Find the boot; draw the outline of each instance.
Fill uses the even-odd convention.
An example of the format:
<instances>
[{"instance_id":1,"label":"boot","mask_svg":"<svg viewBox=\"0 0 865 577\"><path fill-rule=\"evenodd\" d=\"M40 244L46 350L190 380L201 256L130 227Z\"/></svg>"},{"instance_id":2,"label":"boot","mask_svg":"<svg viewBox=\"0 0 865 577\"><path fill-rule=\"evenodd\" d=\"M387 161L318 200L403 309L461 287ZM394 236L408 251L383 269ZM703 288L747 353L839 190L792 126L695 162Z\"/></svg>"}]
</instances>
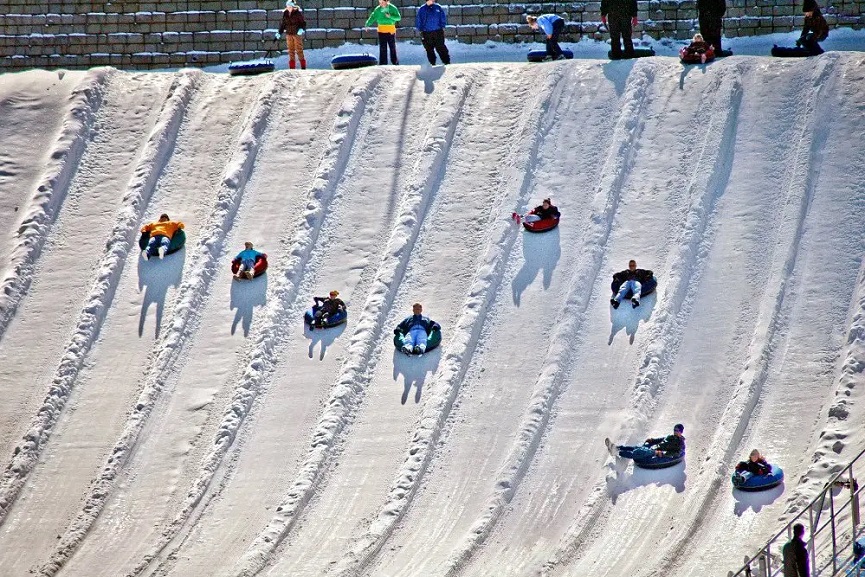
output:
<instances>
[{"instance_id":1,"label":"boot","mask_svg":"<svg viewBox=\"0 0 865 577\"><path fill-rule=\"evenodd\" d=\"M306 61L305 59L301 59L300 62L300 66L302 70L305 70L306 68Z\"/></svg>"},{"instance_id":2,"label":"boot","mask_svg":"<svg viewBox=\"0 0 865 577\"><path fill-rule=\"evenodd\" d=\"M291 59L290 61L289 59L289 69L295 69L295 60Z\"/></svg>"}]
</instances>

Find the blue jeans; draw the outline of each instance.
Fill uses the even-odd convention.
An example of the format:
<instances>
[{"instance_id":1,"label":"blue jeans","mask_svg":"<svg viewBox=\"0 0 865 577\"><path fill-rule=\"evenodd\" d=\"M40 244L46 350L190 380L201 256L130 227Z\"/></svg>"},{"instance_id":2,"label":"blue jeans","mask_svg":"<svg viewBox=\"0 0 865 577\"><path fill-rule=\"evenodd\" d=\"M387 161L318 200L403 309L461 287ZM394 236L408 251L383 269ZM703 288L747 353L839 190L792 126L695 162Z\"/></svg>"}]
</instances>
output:
<instances>
[{"instance_id":1,"label":"blue jeans","mask_svg":"<svg viewBox=\"0 0 865 577\"><path fill-rule=\"evenodd\" d=\"M425 329L420 326L414 326L409 332L404 340L404 344L413 347L419 347L423 350L425 350L428 336Z\"/></svg>"},{"instance_id":2,"label":"blue jeans","mask_svg":"<svg viewBox=\"0 0 865 577\"><path fill-rule=\"evenodd\" d=\"M167 251L170 245L170 238L163 235L157 235L151 237L148 242L147 248L148 254L157 254L158 248L164 247Z\"/></svg>"},{"instance_id":3,"label":"blue jeans","mask_svg":"<svg viewBox=\"0 0 865 577\"><path fill-rule=\"evenodd\" d=\"M254 268L255 264L255 259L242 259L241 264L242 269L245 270L251 270Z\"/></svg>"},{"instance_id":4,"label":"blue jeans","mask_svg":"<svg viewBox=\"0 0 865 577\"><path fill-rule=\"evenodd\" d=\"M640 292L642 287L640 282L636 280L628 280L622 284L615 298L620 303L630 289L632 293L632 297L638 301L640 298Z\"/></svg>"},{"instance_id":5,"label":"blue jeans","mask_svg":"<svg viewBox=\"0 0 865 577\"><path fill-rule=\"evenodd\" d=\"M625 458L641 460L645 460L655 456L655 450L645 446L619 446L619 456Z\"/></svg>"}]
</instances>

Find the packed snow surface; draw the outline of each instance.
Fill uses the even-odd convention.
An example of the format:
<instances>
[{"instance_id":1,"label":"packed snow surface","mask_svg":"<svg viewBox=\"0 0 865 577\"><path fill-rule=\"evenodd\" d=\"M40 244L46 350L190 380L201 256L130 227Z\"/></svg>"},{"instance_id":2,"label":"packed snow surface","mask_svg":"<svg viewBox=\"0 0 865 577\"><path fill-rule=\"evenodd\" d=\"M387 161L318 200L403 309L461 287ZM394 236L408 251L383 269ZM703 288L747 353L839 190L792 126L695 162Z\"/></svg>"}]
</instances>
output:
<instances>
[{"instance_id":1,"label":"packed snow surface","mask_svg":"<svg viewBox=\"0 0 865 577\"><path fill-rule=\"evenodd\" d=\"M499 63L276 73L247 79L192 70L164 73L34 71L0 76L0 399L0 575L81 577L402 576L674 576L724 574L752 553L862 448L865 342L865 165L860 160L865 127L865 55L829 52L799 61L740 55L689 68L666 56L627 61L574 60L538 65ZM607 454L604 437L622 444L669 433L676 422L685 424L686 463L663 471L639 470ZM417 301L443 328L443 346L418 358L394 352L391 331ZM761 495L733 492L730 469L755 446L787 472L785 485ZM186 224L187 247L163 260L139 258L138 229L164 212ZM632 258L657 274L660 288L637 307L610 308L610 278ZM334 289L349 306L348 324L310 333L301 322L314 297ZM545 234L528 234L510 220L551 196L563 213L560 227ZM232 281L229 264L247 239L268 254L269 272L254 281Z\"/></svg>"}]
</instances>

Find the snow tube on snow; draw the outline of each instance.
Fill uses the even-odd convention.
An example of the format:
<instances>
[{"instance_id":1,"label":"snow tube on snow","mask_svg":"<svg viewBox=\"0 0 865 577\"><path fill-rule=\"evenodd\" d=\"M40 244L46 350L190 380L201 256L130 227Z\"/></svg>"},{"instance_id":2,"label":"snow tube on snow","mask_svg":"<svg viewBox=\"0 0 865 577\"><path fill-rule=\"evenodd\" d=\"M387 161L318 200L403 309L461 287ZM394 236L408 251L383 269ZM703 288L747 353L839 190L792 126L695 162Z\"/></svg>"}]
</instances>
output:
<instances>
[{"instance_id":1,"label":"snow tube on snow","mask_svg":"<svg viewBox=\"0 0 865 577\"><path fill-rule=\"evenodd\" d=\"M689 51L688 47L684 47L679 51L680 59L683 64L700 64L702 61L700 53ZM715 59L715 51L713 47L709 46L705 53L707 63Z\"/></svg>"},{"instance_id":2,"label":"snow tube on snow","mask_svg":"<svg viewBox=\"0 0 865 577\"><path fill-rule=\"evenodd\" d=\"M801 58L813 56L817 56L806 49L799 47L780 47L776 45L771 49L771 55L775 57L790 57Z\"/></svg>"},{"instance_id":3,"label":"snow tube on snow","mask_svg":"<svg viewBox=\"0 0 865 577\"><path fill-rule=\"evenodd\" d=\"M640 296L644 297L654 292L657 286L657 279L653 276L650 280L641 284ZM611 286L612 294L617 295L622 283L612 280ZM629 299L633 296L629 290L624 298Z\"/></svg>"},{"instance_id":4,"label":"snow tube on snow","mask_svg":"<svg viewBox=\"0 0 865 577\"><path fill-rule=\"evenodd\" d=\"M340 55L336 56L331 59L331 67L335 70L339 70L352 69L377 65L378 61L377 58L369 54L349 54L345 55Z\"/></svg>"},{"instance_id":5,"label":"snow tube on snow","mask_svg":"<svg viewBox=\"0 0 865 577\"><path fill-rule=\"evenodd\" d=\"M630 58L637 58L655 56L655 51L651 48L634 48L634 55ZM629 57L623 55L619 58L613 58L612 51L608 51L608 58L612 60L625 59L629 59Z\"/></svg>"},{"instance_id":6,"label":"snow tube on snow","mask_svg":"<svg viewBox=\"0 0 865 577\"><path fill-rule=\"evenodd\" d=\"M685 450L682 450L680 454L676 456L653 456L647 459L634 459L635 466L644 469L661 469L674 466L682 462L685 457Z\"/></svg>"},{"instance_id":7,"label":"snow tube on snow","mask_svg":"<svg viewBox=\"0 0 865 577\"><path fill-rule=\"evenodd\" d=\"M435 329L428 334L427 341L427 346L425 352L428 352L434 349L440 345L442 339L441 330L439 329ZM406 335L404 334L395 334L393 340L394 345L397 350L401 350L403 345L403 340Z\"/></svg>"},{"instance_id":8,"label":"snow tube on snow","mask_svg":"<svg viewBox=\"0 0 865 577\"><path fill-rule=\"evenodd\" d=\"M542 62L547 58L547 50L533 50L528 53L527 58L528 61L533 63ZM571 50L563 49L562 53L565 57L565 59L573 59L573 53Z\"/></svg>"},{"instance_id":9,"label":"snow tube on snow","mask_svg":"<svg viewBox=\"0 0 865 577\"><path fill-rule=\"evenodd\" d=\"M727 50L721 49L723 50L719 50L715 51L715 57L718 58L728 57L733 55L733 53L731 50Z\"/></svg>"},{"instance_id":10,"label":"snow tube on snow","mask_svg":"<svg viewBox=\"0 0 865 577\"><path fill-rule=\"evenodd\" d=\"M169 247L165 254L171 254L178 251L185 245L186 237L183 229L178 229L174 234L170 240ZM139 239L139 246L142 251L146 249L150 238L150 232L143 232ZM150 256L156 256L158 253L158 247L149 252Z\"/></svg>"},{"instance_id":11,"label":"snow tube on snow","mask_svg":"<svg viewBox=\"0 0 865 577\"><path fill-rule=\"evenodd\" d=\"M346 322L347 320L347 311L343 310L331 315L324 321L320 318L316 319L314 314L321 308L317 304L305 312L304 319L306 325L314 324L315 328L328 328L337 326Z\"/></svg>"},{"instance_id":12,"label":"snow tube on snow","mask_svg":"<svg viewBox=\"0 0 865 577\"><path fill-rule=\"evenodd\" d=\"M253 276L258 277L266 271L268 267L267 255L262 252L256 259L253 269ZM235 258L231 264L231 272L236 275L239 269L241 263L240 259Z\"/></svg>"},{"instance_id":13,"label":"snow tube on snow","mask_svg":"<svg viewBox=\"0 0 865 577\"><path fill-rule=\"evenodd\" d=\"M524 228L528 231L537 233L544 232L554 229L559 225L560 217L544 219L532 222L523 221Z\"/></svg>"},{"instance_id":14,"label":"snow tube on snow","mask_svg":"<svg viewBox=\"0 0 865 577\"><path fill-rule=\"evenodd\" d=\"M784 475L783 471L779 466L772 464L770 473L766 475L755 475L750 472L734 472L731 478L732 483L735 488L744 491L753 492L767 490L775 487L784 481Z\"/></svg>"},{"instance_id":15,"label":"snow tube on snow","mask_svg":"<svg viewBox=\"0 0 865 577\"><path fill-rule=\"evenodd\" d=\"M233 76L250 75L255 75L274 71L275 67L273 60L269 58L261 58L257 59L230 63L228 67L229 74Z\"/></svg>"}]
</instances>

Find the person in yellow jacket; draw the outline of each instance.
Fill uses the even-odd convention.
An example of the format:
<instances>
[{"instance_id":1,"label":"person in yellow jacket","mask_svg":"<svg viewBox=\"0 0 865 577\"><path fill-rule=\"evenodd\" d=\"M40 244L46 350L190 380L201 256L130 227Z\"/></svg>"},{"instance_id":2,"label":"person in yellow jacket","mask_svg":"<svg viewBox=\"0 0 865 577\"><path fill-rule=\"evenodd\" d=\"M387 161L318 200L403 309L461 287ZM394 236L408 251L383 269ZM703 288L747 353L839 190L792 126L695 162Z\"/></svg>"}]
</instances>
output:
<instances>
[{"instance_id":1,"label":"person in yellow jacket","mask_svg":"<svg viewBox=\"0 0 865 577\"><path fill-rule=\"evenodd\" d=\"M396 6L390 4L389 0L378 0L379 6L374 9L370 15L366 23L367 28L376 25L378 34L380 52L379 55L379 64L384 65L388 64L388 48L390 53L390 60L392 65L397 65L398 61L395 42L396 24L401 20L401 16Z\"/></svg>"},{"instance_id":2,"label":"person in yellow jacket","mask_svg":"<svg viewBox=\"0 0 865 577\"><path fill-rule=\"evenodd\" d=\"M170 244L171 239L177 231L184 228L183 222L179 221L171 221L167 214L162 214L158 222L148 223L141 228L141 233L149 233L150 237L146 248L141 252L142 256L146 261L152 253L154 255L154 248L160 259L164 258Z\"/></svg>"}]
</instances>

